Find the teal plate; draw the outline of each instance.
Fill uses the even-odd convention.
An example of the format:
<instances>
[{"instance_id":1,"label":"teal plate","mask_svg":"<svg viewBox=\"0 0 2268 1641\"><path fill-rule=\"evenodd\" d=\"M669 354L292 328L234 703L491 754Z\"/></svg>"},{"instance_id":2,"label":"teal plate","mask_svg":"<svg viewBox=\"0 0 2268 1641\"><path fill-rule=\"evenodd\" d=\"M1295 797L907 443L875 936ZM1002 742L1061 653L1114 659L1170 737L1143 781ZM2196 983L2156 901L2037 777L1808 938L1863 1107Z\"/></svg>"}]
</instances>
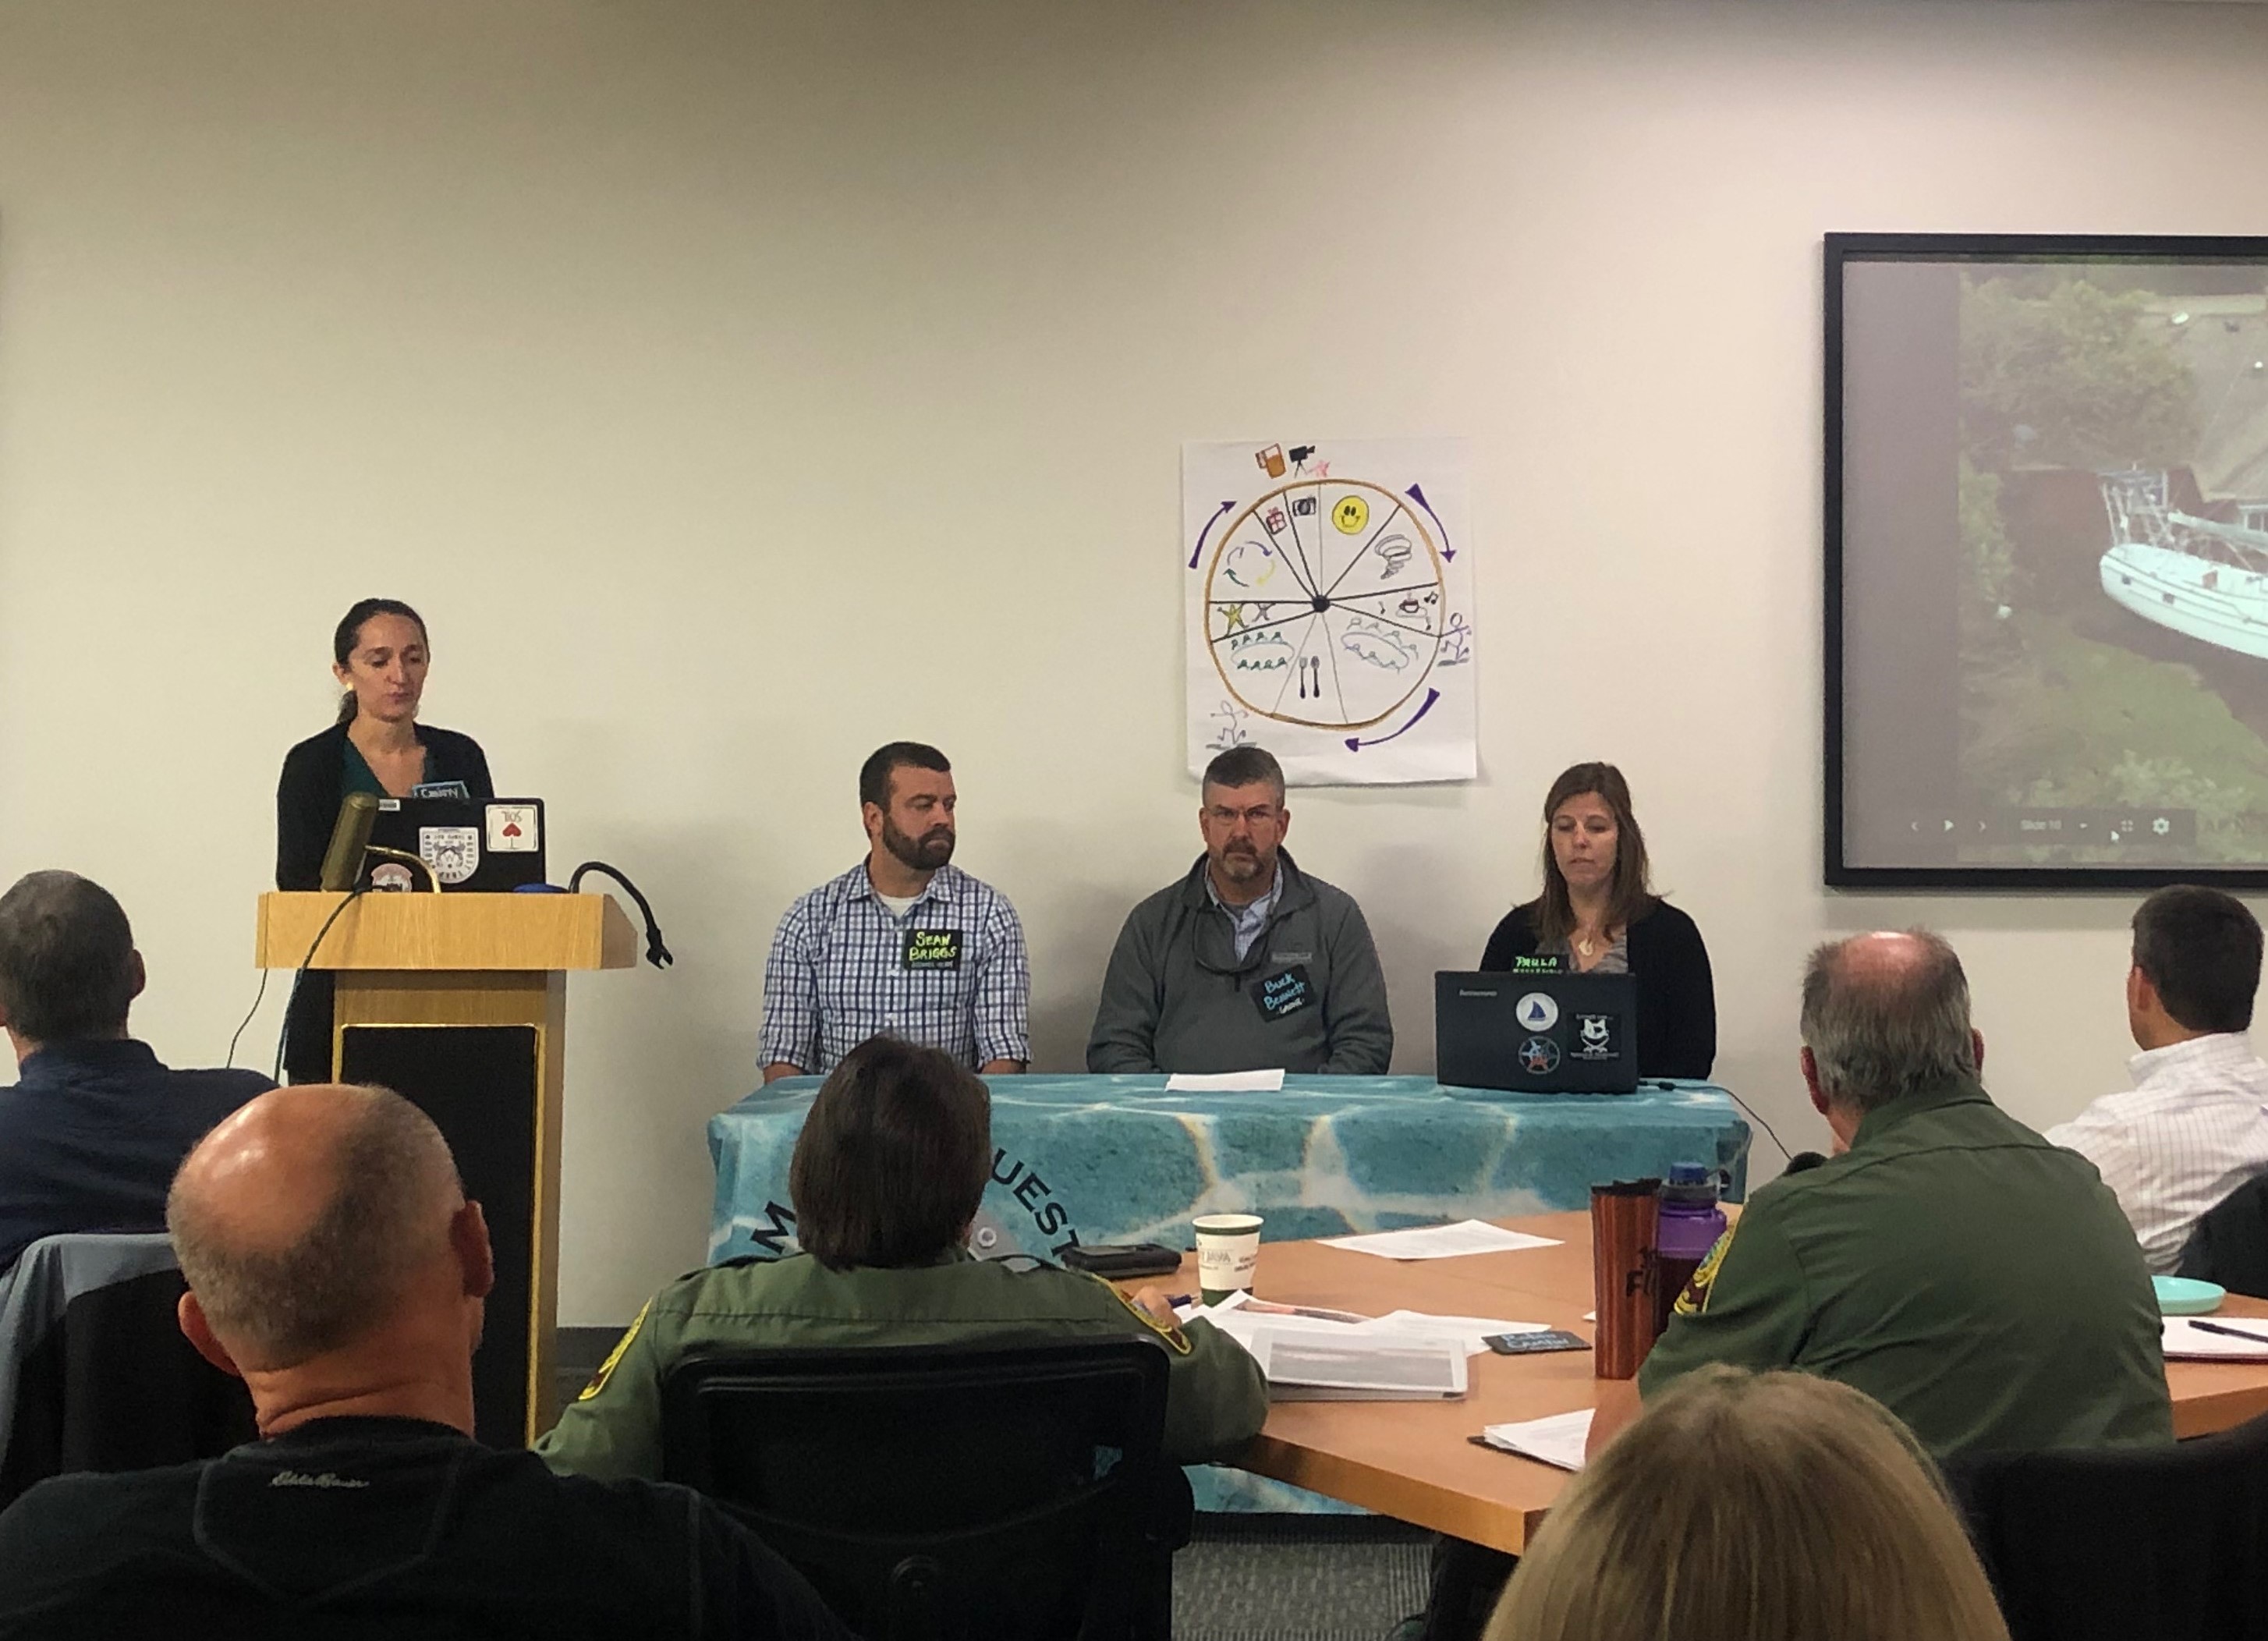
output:
<instances>
[{"instance_id":1,"label":"teal plate","mask_svg":"<svg viewBox=\"0 0 2268 1641\"><path fill-rule=\"evenodd\" d=\"M2152 1279L2161 1313L2169 1315L2188 1315L2209 1314L2218 1309L2226 1297L2226 1289L2209 1282L2175 1277L2155 1276Z\"/></svg>"}]
</instances>

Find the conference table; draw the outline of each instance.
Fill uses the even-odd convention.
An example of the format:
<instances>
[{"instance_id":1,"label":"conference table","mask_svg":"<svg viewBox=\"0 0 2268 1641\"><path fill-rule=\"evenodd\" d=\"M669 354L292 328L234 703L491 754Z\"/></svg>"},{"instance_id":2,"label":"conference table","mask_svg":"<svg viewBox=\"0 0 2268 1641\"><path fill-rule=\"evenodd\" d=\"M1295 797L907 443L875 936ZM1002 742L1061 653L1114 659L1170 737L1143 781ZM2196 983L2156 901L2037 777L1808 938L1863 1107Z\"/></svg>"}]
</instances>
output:
<instances>
[{"instance_id":1,"label":"conference table","mask_svg":"<svg viewBox=\"0 0 2268 1641\"><path fill-rule=\"evenodd\" d=\"M1484 1353L1469 1358L1469 1394L1451 1402L1284 1402L1272 1404L1263 1431L1233 1462L1241 1468L1468 1541L1518 1555L1572 1475L1553 1467L1469 1442L1483 1426L1572 1412L1594 1405L1598 1386L1588 1350L1516 1357ZM1555 1247L1404 1262L1329 1247L1315 1241L1263 1244L1256 1275L1255 1297L1375 1314L1403 1309L1547 1324L1592 1337L1593 1282L1588 1213L1565 1212L1498 1220L1506 1227L1558 1240ZM2268 1411L2268 1363L2168 1362L2177 1436L2189 1437L2224 1430ZM2268 1302L2231 1296L2221 1311L2234 1316L2268 1316ZM1195 1288L1194 1257L1185 1262L1175 1291Z\"/></svg>"}]
</instances>

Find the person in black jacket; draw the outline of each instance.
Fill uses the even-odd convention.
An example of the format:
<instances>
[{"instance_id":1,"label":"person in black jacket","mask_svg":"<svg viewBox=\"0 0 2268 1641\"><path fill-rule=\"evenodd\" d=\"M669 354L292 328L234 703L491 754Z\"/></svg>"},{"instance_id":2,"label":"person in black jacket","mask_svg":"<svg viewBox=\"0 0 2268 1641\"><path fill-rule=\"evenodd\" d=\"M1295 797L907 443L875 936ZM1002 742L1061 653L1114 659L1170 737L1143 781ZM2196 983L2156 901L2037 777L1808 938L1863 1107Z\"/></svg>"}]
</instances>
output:
<instances>
[{"instance_id":1,"label":"person in black jacket","mask_svg":"<svg viewBox=\"0 0 2268 1641\"><path fill-rule=\"evenodd\" d=\"M396 600L365 599L353 605L334 630L335 675L345 690L334 726L292 747L284 760L277 795L276 887L283 891L318 889L322 861L345 794L357 791L402 798L427 788L485 803L496 796L485 756L472 737L416 722L429 665L426 627L414 608ZM334 987L328 972L311 969L302 976L286 1014L286 1079L296 1084L330 1078Z\"/></svg>"},{"instance_id":2,"label":"person in black jacket","mask_svg":"<svg viewBox=\"0 0 2268 1641\"><path fill-rule=\"evenodd\" d=\"M117 1474L75 1474L43 1480L0 1515L0 1637L523 1637L545 1641L853 1641L803 1577L716 1504L679 1485L557 1475L531 1452L487 1448L475 1440L471 1361L494 1278L494 1252L479 1204L464 1197L450 1149L431 1121L402 1097L378 1088L320 1085L270 1091L231 1115L193 1151L174 1180L166 1213L188 1291L179 1300L180 1328L201 1356L247 1385L261 1438L202 1463Z\"/></svg>"},{"instance_id":3,"label":"person in black jacket","mask_svg":"<svg viewBox=\"0 0 2268 1641\"><path fill-rule=\"evenodd\" d=\"M1649 1078L1708 1078L1717 1047L1713 984L1707 951L1694 920L1650 891L1646 849L1623 775L1611 763L1590 762L1572 766L1555 780L1544 803L1543 893L1506 916L1491 935L1479 965L1484 971L1509 971L1516 958L1556 954L1574 972L1630 972L1635 979L1638 1075Z\"/></svg>"}]
</instances>

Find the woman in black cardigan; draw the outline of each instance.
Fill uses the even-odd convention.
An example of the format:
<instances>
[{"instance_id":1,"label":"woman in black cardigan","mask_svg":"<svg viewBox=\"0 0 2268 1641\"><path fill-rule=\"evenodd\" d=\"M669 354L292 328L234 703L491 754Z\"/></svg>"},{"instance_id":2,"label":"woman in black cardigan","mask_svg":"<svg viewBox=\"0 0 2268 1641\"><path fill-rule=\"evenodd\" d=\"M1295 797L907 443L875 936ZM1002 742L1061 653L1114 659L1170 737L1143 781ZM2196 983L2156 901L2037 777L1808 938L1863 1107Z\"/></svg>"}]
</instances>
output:
<instances>
[{"instance_id":1,"label":"woman in black cardigan","mask_svg":"<svg viewBox=\"0 0 2268 1641\"><path fill-rule=\"evenodd\" d=\"M1635 982L1639 1077L1707 1079L1713 1065L1716 1041L1713 981L1705 946L1693 919L1650 892L1645 843L1621 772L1610 764L1594 762L1572 766L1553 783L1544 806L1543 894L1507 914L1493 931L1480 963L1483 971L1508 971L1517 957L1558 955L1573 972L1630 972Z\"/></svg>"},{"instance_id":2,"label":"woman in black cardigan","mask_svg":"<svg viewBox=\"0 0 2268 1641\"><path fill-rule=\"evenodd\" d=\"M344 795L357 790L400 798L436 788L484 803L496 796L484 754L471 737L415 722L430 661L425 624L412 607L397 600L367 598L352 606L334 632L335 676L345 690L334 726L292 747L284 761L277 794L277 888L313 891ZM287 1012L285 1066L291 1083L330 1079L334 987L328 972L311 969L303 975Z\"/></svg>"}]
</instances>

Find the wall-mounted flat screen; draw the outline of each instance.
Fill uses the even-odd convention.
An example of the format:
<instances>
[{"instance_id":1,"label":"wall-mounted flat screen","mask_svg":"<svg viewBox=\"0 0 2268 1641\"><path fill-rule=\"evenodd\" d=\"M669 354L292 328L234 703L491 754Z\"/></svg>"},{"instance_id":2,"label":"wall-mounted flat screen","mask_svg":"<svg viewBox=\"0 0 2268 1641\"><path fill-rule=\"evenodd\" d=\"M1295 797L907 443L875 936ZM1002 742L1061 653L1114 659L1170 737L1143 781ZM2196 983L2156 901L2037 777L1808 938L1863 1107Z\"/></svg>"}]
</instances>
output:
<instances>
[{"instance_id":1,"label":"wall-mounted flat screen","mask_svg":"<svg viewBox=\"0 0 2268 1641\"><path fill-rule=\"evenodd\" d=\"M1893 887L2146 886L2183 879L2268 886L2268 239L1835 234L1826 238L1826 874L1829 884Z\"/></svg>"}]
</instances>

